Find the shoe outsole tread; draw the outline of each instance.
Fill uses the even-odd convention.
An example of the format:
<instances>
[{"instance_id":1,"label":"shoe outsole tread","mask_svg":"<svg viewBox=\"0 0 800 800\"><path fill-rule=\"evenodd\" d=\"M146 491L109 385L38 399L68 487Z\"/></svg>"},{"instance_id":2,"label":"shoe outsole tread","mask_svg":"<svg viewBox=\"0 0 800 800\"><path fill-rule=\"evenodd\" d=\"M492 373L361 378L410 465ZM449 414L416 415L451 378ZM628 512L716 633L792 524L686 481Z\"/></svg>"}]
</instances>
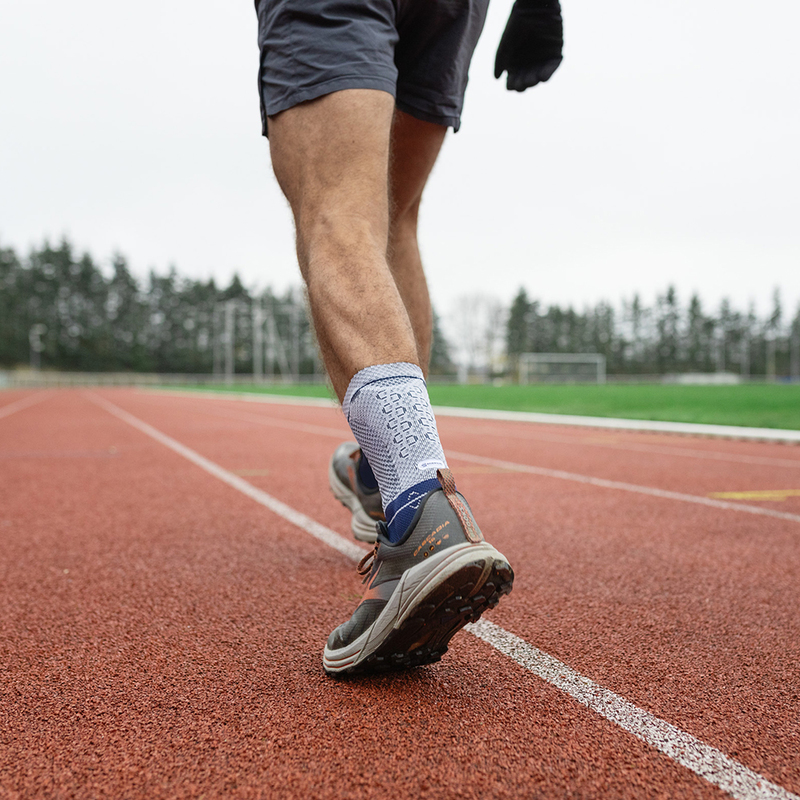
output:
<instances>
[{"instance_id":1,"label":"shoe outsole tread","mask_svg":"<svg viewBox=\"0 0 800 800\"><path fill-rule=\"evenodd\" d=\"M371 655L351 667L329 672L332 676L339 677L369 672L385 672L422 666L439 661L446 651L453 636L467 624L478 620L486 610L494 607L512 589L514 576L510 566L505 560L495 560L487 577L485 561L478 560L464 566L434 589L386 638Z\"/></svg>"}]
</instances>

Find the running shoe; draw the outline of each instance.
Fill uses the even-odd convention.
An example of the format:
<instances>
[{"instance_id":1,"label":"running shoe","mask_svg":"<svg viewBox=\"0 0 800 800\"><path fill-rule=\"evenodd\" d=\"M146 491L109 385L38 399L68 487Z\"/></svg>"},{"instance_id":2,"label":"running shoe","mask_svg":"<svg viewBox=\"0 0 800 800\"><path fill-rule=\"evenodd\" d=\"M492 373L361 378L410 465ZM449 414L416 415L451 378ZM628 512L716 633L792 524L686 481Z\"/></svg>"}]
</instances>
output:
<instances>
[{"instance_id":1,"label":"running shoe","mask_svg":"<svg viewBox=\"0 0 800 800\"><path fill-rule=\"evenodd\" d=\"M379 523L376 546L359 564L359 573L365 576L366 590L351 619L332 631L324 650L323 667L329 675L414 667L438 661L447 650L449 641L467 623L475 621L512 589L514 574L506 558L485 541L463 496L457 492L450 470L443 469L436 473L441 486L425 495L404 537L396 545L388 541L386 523Z\"/></svg>"},{"instance_id":2,"label":"running shoe","mask_svg":"<svg viewBox=\"0 0 800 800\"><path fill-rule=\"evenodd\" d=\"M377 538L377 523L385 520L380 492L379 488L369 489L362 484L359 475L359 465L361 457L361 450L355 442L346 442L339 446L332 456L329 467L329 483L334 496L352 512L351 529L356 539L373 544Z\"/></svg>"}]
</instances>

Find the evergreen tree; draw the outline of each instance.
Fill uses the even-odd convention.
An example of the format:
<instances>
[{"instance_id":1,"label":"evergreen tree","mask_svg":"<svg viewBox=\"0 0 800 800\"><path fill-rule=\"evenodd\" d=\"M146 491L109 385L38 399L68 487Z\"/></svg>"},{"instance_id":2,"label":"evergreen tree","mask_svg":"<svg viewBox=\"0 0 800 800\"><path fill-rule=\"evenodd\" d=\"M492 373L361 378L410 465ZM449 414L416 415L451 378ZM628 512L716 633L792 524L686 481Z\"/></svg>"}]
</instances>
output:
<instances>
[{"instance_id":1,"label":"evergreen tree","mask_svg":"<svg viewBox=\"0 0 800 800\"><path fill-rule=\"evenodd\" d=\"M455 373L455 367L451 355L451 347L442 331L440 318L434 308L433 311L432 338L430 364L430 374L435 375L451 375Z\"/></svg>"},{"instance_id":2,"label":"evergreen tree","mask_svg":"<svg viewBox=\"0 0 800 800\"><path fill-rule=\"evenodd\" d=\"M531 305L524 288L520 288L511 305L509 311L506 332L506 349L510 365L515 371L517 368L519 355L525 352L529 352L529 316L531 312Z\"/></svg>"}]
</instances>

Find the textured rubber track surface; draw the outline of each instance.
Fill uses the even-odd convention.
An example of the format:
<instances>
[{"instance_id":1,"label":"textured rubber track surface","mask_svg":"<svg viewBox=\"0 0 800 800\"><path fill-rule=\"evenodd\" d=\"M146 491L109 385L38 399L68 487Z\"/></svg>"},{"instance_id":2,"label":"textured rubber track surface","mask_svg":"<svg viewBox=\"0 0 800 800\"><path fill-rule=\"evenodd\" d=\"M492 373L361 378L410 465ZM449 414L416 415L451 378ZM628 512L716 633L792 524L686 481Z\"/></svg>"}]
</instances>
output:
<instances>
[{"instance_id":1,"label":"textured rubber track surface","mask_svg":"<svg viewBox=\"0 0 800 800\"><path fill-rule=\"evenodd\" d=\"M721 791L466 633L458 633L441 663L405 672L335 682L321 672L321 648L330 630L351 614L360 585L350 561L75 392L57 392L0 420L0 798L67 797L649 797L723 797ZM489 541L508 557L517 575L513 594L485 616L598 683L726 753L792 793L800 789L800 524L450 460L451 466ZM800 489L800 447L669 436L597 432L445 418L439 421L446 450L694 494ZM331 451L347 432L335 409L246 404L107 390L98 394L317 521L348 535L350 514L329 495L326 470ZM789 495L763 505L800 515L800 498ZM0 393L0 408L13 398Z\"/></svg>"}]
</instances>

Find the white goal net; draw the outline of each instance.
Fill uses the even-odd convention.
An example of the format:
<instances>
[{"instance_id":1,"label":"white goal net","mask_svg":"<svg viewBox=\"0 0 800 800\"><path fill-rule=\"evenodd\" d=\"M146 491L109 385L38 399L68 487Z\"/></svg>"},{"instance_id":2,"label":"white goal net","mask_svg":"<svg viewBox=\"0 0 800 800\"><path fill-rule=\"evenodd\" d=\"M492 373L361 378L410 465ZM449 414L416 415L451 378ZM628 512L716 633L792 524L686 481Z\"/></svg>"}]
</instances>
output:
<instances>
[{"instance_id":1,"label":"white goal net","mask_svg":"<svg viewBox=\"0 0 800 800\"><path fill-rule=\"evenodd\" d=\"M519 355L519 384L542 382L583 382L606 383L606 357L600 354L536 353L527 353Z\"/></svg>"}]
</instances>

